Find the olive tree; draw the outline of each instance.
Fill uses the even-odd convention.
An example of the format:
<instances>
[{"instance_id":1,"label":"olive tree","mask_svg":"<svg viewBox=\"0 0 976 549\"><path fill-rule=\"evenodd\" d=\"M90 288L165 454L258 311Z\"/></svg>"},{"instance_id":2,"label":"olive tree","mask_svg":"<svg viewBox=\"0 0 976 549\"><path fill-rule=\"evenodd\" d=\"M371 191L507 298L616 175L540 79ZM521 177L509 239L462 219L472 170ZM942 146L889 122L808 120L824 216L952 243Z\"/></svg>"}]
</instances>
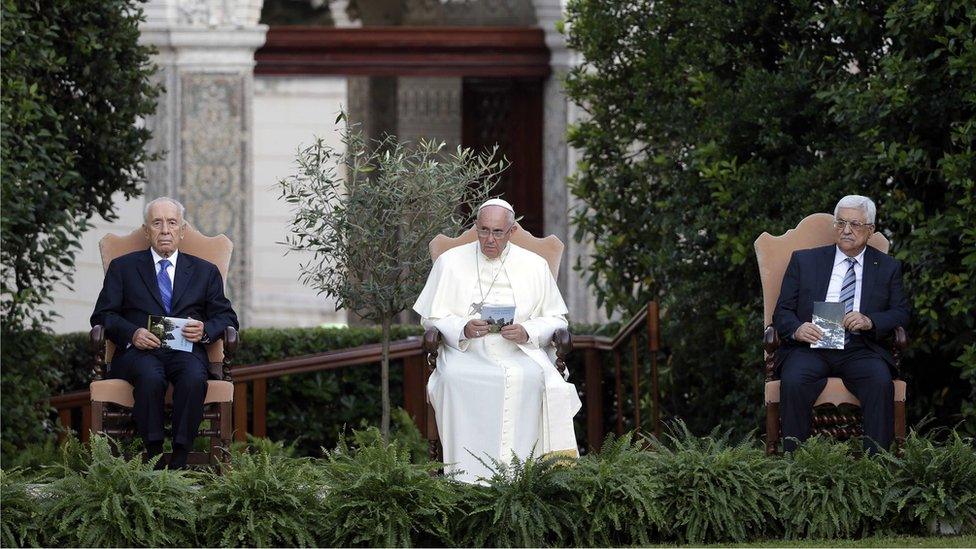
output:
<instances>
[{"instance_id":1,"label":"olive tree","mask_svg":"<svg viewBox=\"0 0 976 549\"><path fill-rule=\"evenodd\" d=\"M445 144L424 140L416 144L403 143L390 134L379 140L371 140L349 125L343 132L341 149L329 146L320 138L297 153L298 172L279 182L280 198L294 206L289 234L284 243L290 250L309 252L311 257L300 266L301 282L336 300L336 309L345 309L382 326L382 434L388 438L390 417L389 370L390 329L395 316L411 306L423 287L431 266L428 242L439 233L454 234L471 220L471 214L497 183L507 161L495 159L495 151L477 153L460 147L451 154L444 153ZM345 122L344 114L336 122Z\"/></svg>"}]
</instances>

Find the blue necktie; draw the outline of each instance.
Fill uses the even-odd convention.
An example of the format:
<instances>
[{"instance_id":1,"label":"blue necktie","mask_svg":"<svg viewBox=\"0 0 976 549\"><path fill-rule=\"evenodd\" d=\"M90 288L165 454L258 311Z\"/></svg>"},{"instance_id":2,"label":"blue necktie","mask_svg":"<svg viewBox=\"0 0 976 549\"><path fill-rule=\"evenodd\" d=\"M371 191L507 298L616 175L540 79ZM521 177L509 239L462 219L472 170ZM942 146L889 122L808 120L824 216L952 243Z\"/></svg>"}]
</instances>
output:
<instances>
[{"instance_id":1,"label":"blue necktie","mask_svg":"<svg viewBox=\"0 0 976 549\"><path fill-rule=\"evenodd\" d=\"M854 298L856 286L856 281L855 266L858 261L854 258L848 258L844 260L848 262L849 266L842 283L839 299L845 306L845 314L853 311L854 305ZM850 333L848 330L845 334L845 343L849 342L850 338Z\"/></svg>"},{"instance_id":2,"label":"blue necktie","mask_svg":"<svg viewBox=\"0 0 976 549\"><path fill-rule=\"evenodd\" d=\"M166 259L161 259L158 263L160 267L157 276L157 281L165 311L168 315L170 313L172 294L172 283L167 272L170 262Z\"/></svg>"}]
</instances>

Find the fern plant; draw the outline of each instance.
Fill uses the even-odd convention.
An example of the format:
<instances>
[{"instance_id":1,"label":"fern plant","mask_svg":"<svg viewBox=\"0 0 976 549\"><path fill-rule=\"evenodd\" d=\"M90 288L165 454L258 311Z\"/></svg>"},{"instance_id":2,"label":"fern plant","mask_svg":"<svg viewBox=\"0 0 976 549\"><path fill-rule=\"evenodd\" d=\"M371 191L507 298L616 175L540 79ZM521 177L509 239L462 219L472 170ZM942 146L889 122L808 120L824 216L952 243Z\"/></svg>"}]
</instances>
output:
<instances>
[{"instance_id":1,"label":"fern plant","mask_svg":"<svg viewBox=\"0 0 976 549\"><path fill-rule=\"evenodd\" d=\"M804 442L791 456L780 460L774 474L773 486L778 487L781 500L779 513L787 538L834 538L866 535L879 525L885 513L885 494L890 482L890 475L878 458L868 456L856 457L860 452L860 442L855 440L841 443L815 437Z\"/></svg>"},{"instance_id":2,"label":"fern plant","mask_svg":"<svg viewBox=\"0 0 976 549\"><path fill-rule=\"evenodd\" d=\"M652 474L650 461L654 457L634 442L631 434L616 438L612 434L607 436L600 453L584 456L569 470L570 476L569 484L573 489L575 507L585 511L578 516L579 544L591 546L649 545L654 535L664 529L668 521L661 504L665 487L658 476Z\"/></svg>"},{"instance_id":3,"label":"fern plant","mask_svg":"<svg viewBox=\"0 0 976 549\"><path fill-rule=\"evenodd\" d=\"M229 448L232 454L250 453L253 454L265 454L273 456L289 458L295 456L298 441L296 440L286 444L282 441L274 441L268 438L255 436L247 434L247 442L234 441Z\"/></svg>"},{"instance_id":4,"label":"fern plant","mask_svg":"<svg viewBox=\"0 0 976 549\"><path fill-rule=\"evenodd\" d=\"M353 434L359 445L351 447L342 442L335 451L327 453L322 467L323 477L326 487L323 518L319 523L319 540L322 545L337 546L426 546L447 543L449 539L448 523L456 497L449 483L442 478L430 475L440 464L412 464L410 448L397 442L383 443L380 431L374 427Z\"/></svg>"},{"instance_id":5,"label":"fern plant","mask_svg":"<svg viewBox=\"0 0 976 549\"><path fill-rule=\"evenodd\" d=\"M9 470L0 470L0 501L2 501L2 513L0 513L0 541L3 547L13 547L36 546L41 545L38 519L38 501L28 490L28 479L22 469L16 468Z\"/></svg>"},{"instance_id":6,"label":"fern plant","mask_svg":"<svg viewBox=\"0 0 976 549\"><path fill-rule=\"evenodd\" d=\"M320 500L318 496L319 478L318 472L307 459L288 458L277 453L253 453L240 452L232 454L230 467L220 476L211 476L202 489L199 500L199 523L202 542L212 546L314 546L316 541L309 527L316 522L320 507Z\"/></svg>"},{"instance_id":7,"label":"fern plant","mask_svg":"<svg viewBox=\"0 0 976 549\"><path fill-rule=\"evenodd\" d=\"M63 466L64 476L50 483L46 489L40 519L52 544L75 546L172 546L193 545L196 521L195 492L192 479L179 471L153 471L154 461L144 464L139 457L127 460L112 455L110 443L105 437L96 436L91 439L87 465L79 471Z\"/></svg>"},{"instance_id":8,"label":"fern plant","mask_svg":"<svg viewBox=\"0 0 976 549\"><path fill-rule=\"evenodd\" d=\"M575 545L576 526L582 517L572 513L579 510L572 503L573 497L569 469L560 458L536 458L531 455L522 461L514 455L508 464L493 459L490 467L493 473L484 485L457 484L461 497L452 520L455 529L453 542L459 546L532 547L551 545Z\"/></svg>"},{"instance_id":9,"label":"fern plant","mask_svg":"<svg viewBox=\"0 0 976 549\"><path fill-rule=\"evenodd\" d=\"M759 537L770 530L770 524L776 514L776 502L769 483L770 460L754 444L745 441L735 444L731 443L727 434L721 435L716 431L705 437L699 438L692 435L683 422L678 421L672 424L663 442L652 438L649 442L654 455L651 461L651 472L665 488L658 497L663 516L672 518L665 529L683 543L740 541Z\"/></svg>"},{"instance_id":10,"label":"fern plant","mask_svg":"<svg viewBox=\"0 0 976 549\"><path fill-rule=\"evenodd\" d=\"M939 525L958 531L976 531L976 452L973 447L973 440L966 440L953 430L945 444L937 445L931 438L921 437L913 430L906 439L903 456L899 457L890 454L886 456L893 473L892 493L895 506L904 527L919 531Z\"/></svg>"}]
</instances>

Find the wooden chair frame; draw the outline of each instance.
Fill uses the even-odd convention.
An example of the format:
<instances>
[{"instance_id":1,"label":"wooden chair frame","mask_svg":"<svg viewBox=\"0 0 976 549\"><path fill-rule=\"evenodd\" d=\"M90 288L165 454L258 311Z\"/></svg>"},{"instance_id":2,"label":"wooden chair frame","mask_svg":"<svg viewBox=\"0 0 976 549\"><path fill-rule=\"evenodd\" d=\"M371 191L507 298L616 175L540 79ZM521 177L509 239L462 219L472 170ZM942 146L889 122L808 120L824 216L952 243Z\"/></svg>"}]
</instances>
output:
<instances>
[{"instance_id":1,"label":"wooden chair frame","mask_svg":"<svg viewBox=\"0 0 976 549\"><path fill-rule=\"evenodd\" d=\"M564 245L554 234L544 238L536 238L516 224L519 228L512 235L510 242L535 253L546 259L554 278L557 276ZM441 254L450 249L477 240L477 236L474 228L470 228L457 237L451 238L444 235L438 235L429 244L432 260L436 260ZM427 380L435 368L439 349L442 344L442 337L439 331L432 327L425 331L422 346L426 359L425 388ZM566 368L566 358L572 350L572 337L568 329L558 329L553 335L551 342L555 348L557 369L562 373ZM430 458L434 461L441 461L443 456L434 411L428 400L427 421L425 433L428 440Z\"/></svg>"},{"instance_id":2,"label":"wooden chair frame","mask_svg":"<svg viewBox=\"0 0 976 549\"><path fill-rule=\"evenodd\" d=\"M208 452L190 451L187 463L191 465L209 465L217 467L228 460L233 428L233 383L230 367L239 345L239 332L232 327L226 327L223 338L206 345L209 361L209 382L204 406L203 421L210 426L201 428L197 436L209 437L210 441ZM132 386L123 380L105 378L105 368L111 361L116 346L105 337L105 327L96 324L90 331L89 342L93 360L91 391L91 432L127 439L135 434L132 412ZM214 262L226 282L233 245L225 235L210 237L204 236L187 223L180 251ZM103 266L106 271L112 259L131 252L147 249L149 245L141 227L126 236L107 234L99 243ZM167 394L167 407L171 404L172 385ZM166 462L172 457L170 452L160 458Z\"/></svg>"},{"instance_id":3,"label":"wooden chair frame","mask_svg":"<svg viewBox=\"0 0 976 549\"><path fill-rule=\"evenodd\" d=\"M779 381L775 370L775 354L780 345L778 334L772 324L772 317L782 281L791 253L796 250L828 245L834 243L833 216L825 213L817 213L806 217L794 228L777 237L765 232L757 238L754 244L762 282L764 303L764 331L762 343L764 352L766 427L767 435L766 454L778 454L781 438L781 422L779 404ZM813 434L832 436L842 440L863 434L860 417L860 402L844 386L840 378L828 378L828 384L814 405ZM895 329L891 351L895 360L893 379L895 386L894 419L894 443L897 449L903 445L906 430L905 383L900 377L901 354L907 347L906 330L900 326ZM889 248L889 242L883 234L875 232L867 243L885 254ZM845 412L843 406L853 411Z\"/></svg>"}]
</instances>

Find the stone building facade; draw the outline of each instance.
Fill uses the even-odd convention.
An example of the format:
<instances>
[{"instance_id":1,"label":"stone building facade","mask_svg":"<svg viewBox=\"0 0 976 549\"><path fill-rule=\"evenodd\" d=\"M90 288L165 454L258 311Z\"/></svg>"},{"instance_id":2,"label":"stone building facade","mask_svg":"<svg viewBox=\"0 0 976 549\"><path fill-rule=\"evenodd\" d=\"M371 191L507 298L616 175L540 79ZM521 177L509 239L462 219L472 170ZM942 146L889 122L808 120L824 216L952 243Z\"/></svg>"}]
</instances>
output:
<instances>
[{"instance_id":1,"label":"stone building facade","mask_svg":"<svg viewBox=\"0 0 976 549\"><path fill-rule=\"evenodd\" d=\"M226 288L246 326L303 326L346 323L345 312L297 281L302 254L287 253L281 243L287 233L288 207L276 198L275 182L290 174L296 149L318 136L338 145L339 133L334 125L337 112L345 110L371 133L392 131L403 139L432 138L445 141L450 149L465 143L464 94L472 82L457 76L322 74L255 74L255 54L265 43L268 27L259 22L263 0L149 0L142 40L157 47L158 77L166 87L155 116L145 122L153 131L152 147L166 155L149 167L145 197L171 195L186 204L189 221L206 234L226 233L236 245ZM355 4L335 0L329 5L336 27L368 29L379 26L424 27L534 27L542 30L549 53L549 76L541 81L541 168L535 184L540 185L542 218L537 231L557 235L568 247L558 281L575 322L601 321L593 296L571 266L587 259L587 247L573 241L569 218L576 205L565 184L576 160L565 140L566 130L578 114L562 93L561 78L576 61L555 26L562 13L561 0L360 0ZM125 233L140 227L145 198L119 204L119 220L111 224L100 221L84 238L73 289L58 292L56 302L62 317L54 328L60 332L84 330L103 276L96 243L106 232Z\"/></svg>"}]
</instances>

